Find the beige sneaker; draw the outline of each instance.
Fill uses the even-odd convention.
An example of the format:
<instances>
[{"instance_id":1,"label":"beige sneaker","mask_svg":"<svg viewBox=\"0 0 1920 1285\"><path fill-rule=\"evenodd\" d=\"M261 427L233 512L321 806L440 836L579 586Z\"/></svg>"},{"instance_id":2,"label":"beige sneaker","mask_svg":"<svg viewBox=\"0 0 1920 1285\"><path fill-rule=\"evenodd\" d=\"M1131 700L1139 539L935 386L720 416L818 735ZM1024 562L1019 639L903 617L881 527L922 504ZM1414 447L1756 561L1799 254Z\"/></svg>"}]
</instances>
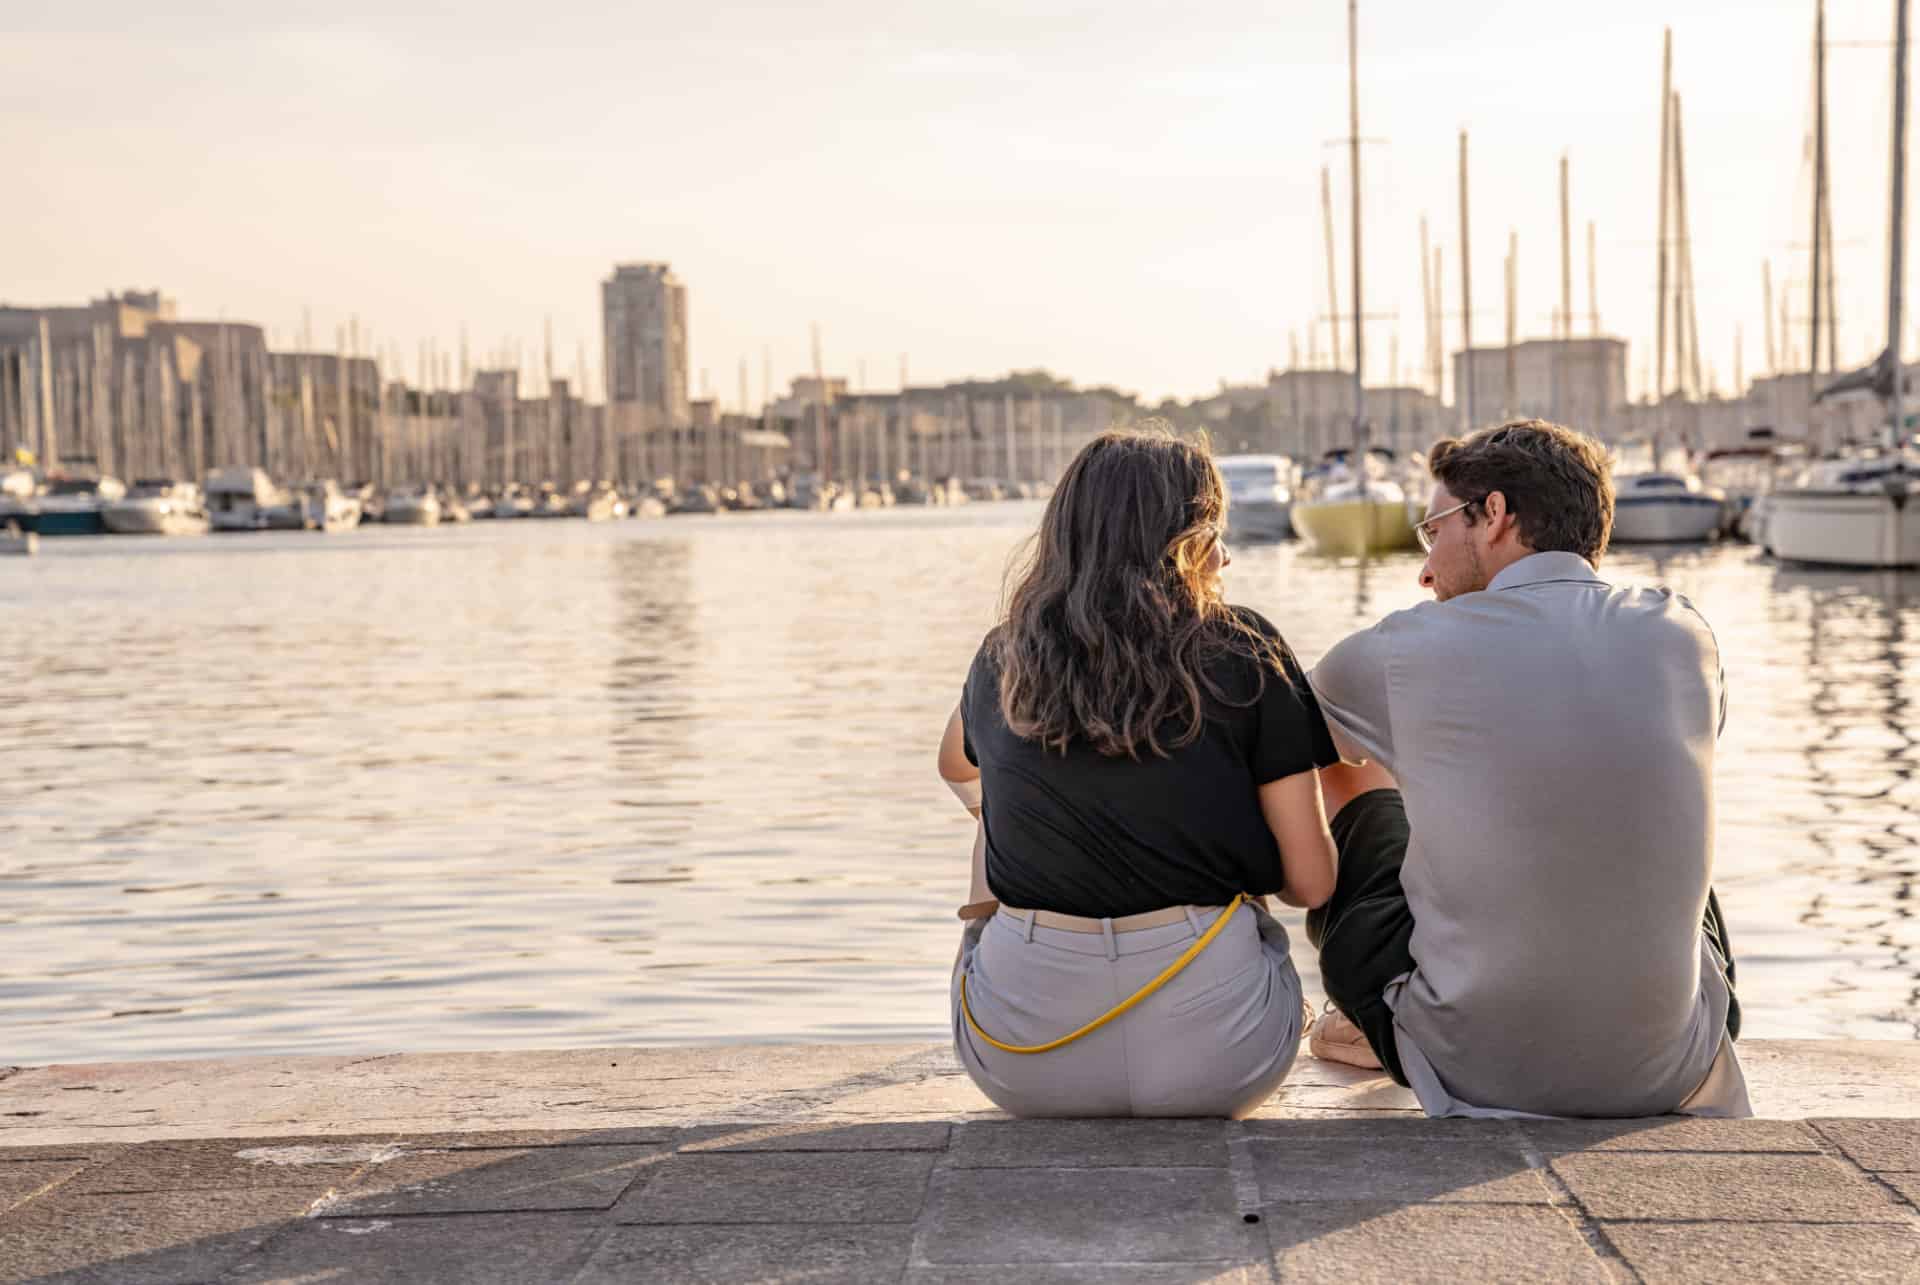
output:
<instances>
[{"instance_id":1,"label":"beige sneaker","mask_svg":"<svg viewBox=\"0 0 1920 1285\"><path fill-rule=\"evenodd\" d=\"M1310 1052L1317 1058L1363 1069L1379 1070L1383 1067L1363 1033L1343 1012L1329 1002L1312 1027L1309 1043Z\"/></svg>"}]
</instances>

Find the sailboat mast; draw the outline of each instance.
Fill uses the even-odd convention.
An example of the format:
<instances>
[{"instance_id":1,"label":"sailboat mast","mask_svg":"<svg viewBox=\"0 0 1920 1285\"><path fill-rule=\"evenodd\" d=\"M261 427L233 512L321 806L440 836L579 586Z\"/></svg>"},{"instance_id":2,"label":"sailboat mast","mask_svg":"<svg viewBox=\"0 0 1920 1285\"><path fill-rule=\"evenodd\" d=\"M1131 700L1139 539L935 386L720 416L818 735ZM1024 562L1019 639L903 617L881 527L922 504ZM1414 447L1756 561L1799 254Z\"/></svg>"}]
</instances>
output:
<instances>
[{"instance_id":1,"label":"sailboat mast","mask_svg":"<svg viewBox=\"0 0 1920 1285\"><path fill-rule=\"evenodd\" d=\"M1475 421L1475 363L1472 339L1472 313L1469 238L1468 133L1463 129L1460 133L1459 162L1460 236L1464 389L1456 389L1456 394L1461 398L1466 430L1471 431Z\"/></svg>"},{"instance_id":2,"label":"sailboat mast","mask_svg":"<svg viewBox=\"0 0 1920 1285\"><path fill-rule=\"evenodd\" d=\"M1825 9L1824 0L1817 0L1814 60L1815 81L1814 168L1813 178L1811 307L1810 316L1809 398L1816 394L1820 365L1820 347L1823 294L1823 264L1826 188L1826 86Z\"/></svg>"},{"instance_id":3,"label":"sailboat mast","mask_svg":"<svg viewBox=\"0 0 1920 1285\"><path fill-rule=\"evenodd\" d=\"M1422 364L1428 368L1426 375L1431 374L1434 345L1434 325L1435 315L1427 217L1423 214L1420 220L1421 246L1421 276L1424 322L1425 359ZM1435 387L1432 391L1437 398L1439 390Z\"/></svg>"},{"instance_id":4,"label":"sailboat mast","mask_svg":"<svg viewBox=\"0 0 1920 1285\"><path fill-rule=\"evenodd\" d=\"M1889 257L1888 351L1892 374L1891 411L1888 446L1896 445L1904 432L1904 375L1901 354L1901 323L1903 300L1907 78L1908 0L1896 0L1896 20L1892 149L1892 178Z\"/></svg>"},{"instance_id":5,"label":"sailboat mast","mask_svg":"<svg viewBox=\"0 0 1920 1285\"><path fill-rule=\"evenodd\" d=\"M1356 476L1360 476L1361 456L1366 448L1366 424L1364 390L1364 343L1362 273L1360 145L1357 78L1357 0L1349 0L1350 148L1350 190L1352 241L1352 311L1354 362L1354 435Z\"/></svg>"},{"instance_id":6,"label":"sailboat mast","mask_svg":"<svg viewBox=\"0 0 1920 1285\"><path fill-rule=\"evenodd\" d=\"M1654 397L1656 402L1664 399L1666 392L1665 377L1667 349L1667 319L1668 297L1667 287L1669 252L1668 232L1669 182L1671 172L1672 106L1671 74L1672 56L1672 35L1669 27L1665 32L1663 53L1661 130L1656 293L1657 305L1655 375Z\"/></svg>"},{"instance_id":7,"label":"sailboat mast","mask_svg":"<svg viewBox=\"0 0 1920 1285\"><path fill-rule=\"evenodd\" d=\"M1341 365L1341 342L1339 330L1339 310L1337 296L1337 271L1329 168L1321 166L1321 188L1323 211L1323 228L1326 259L1329 313L1328 318L1334 367L1336 371Z\"/></svg>"}]
</instances>

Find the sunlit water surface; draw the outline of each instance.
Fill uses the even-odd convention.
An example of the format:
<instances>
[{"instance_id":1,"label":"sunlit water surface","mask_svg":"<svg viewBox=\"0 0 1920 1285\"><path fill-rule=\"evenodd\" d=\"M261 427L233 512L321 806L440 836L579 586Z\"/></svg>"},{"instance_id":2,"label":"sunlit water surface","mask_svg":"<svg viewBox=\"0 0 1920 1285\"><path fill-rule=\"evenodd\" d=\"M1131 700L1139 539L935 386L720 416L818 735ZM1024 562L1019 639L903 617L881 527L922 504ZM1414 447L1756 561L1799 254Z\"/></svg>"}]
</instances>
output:
<instances>
[{"instance_id":1,"label":"sunlit water surface","mask_svg":"<svg viewBox=\"0 0 1920 1285\"><path fill-rule=\"evenodd\" d=\"M751 515L598 526L570 522L170 540L44 541L42 557L0 562L0 942L0 1063L305 1052L754 1041L941 1040L971 824L932 775L933 744L997 601L1006 557L1039 513L1025 504L842 515ZM1914 1038L1920 1031L1920 934L1912 915L1919 840L1920 576L1781 570L1742 545L1692 551L1616 552L1607 567L1616 580L1664 581L1691 595L1719 631L1733 704L1719 759L1718 883L1733 927L1749 1035ZM1236 550L1231 594L1275 619L1308 663L1347 631L1421 598L1410 555L1357 567L1280 546ZM1290 911L1299 966L1317 995L1312 959Z\"/></svg>"}]
</instances>

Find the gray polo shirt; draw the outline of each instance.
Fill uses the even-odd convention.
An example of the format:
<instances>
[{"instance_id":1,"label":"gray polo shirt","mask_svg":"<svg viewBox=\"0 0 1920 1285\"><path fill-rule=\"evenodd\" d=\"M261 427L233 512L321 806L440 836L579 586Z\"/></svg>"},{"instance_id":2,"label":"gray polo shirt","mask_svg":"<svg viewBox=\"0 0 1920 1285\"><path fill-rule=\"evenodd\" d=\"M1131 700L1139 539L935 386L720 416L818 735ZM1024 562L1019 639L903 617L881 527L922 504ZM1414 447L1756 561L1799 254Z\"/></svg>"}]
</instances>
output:
<instances>
[{"instance_id":1,"label":"gray polo shirt","mask_svg":"<svg viewBox=\"0 0 1920 1285\"><path fill-rule=\"evenodd\" d=\"M1643 1115L1675 1111L1715 1070L1720 1100L1700 1113L1745 1114L1745 1094L1730 1042L1721 1055L1729 993L1701 932L1713 856L1713 753L1724 710L1723 676L1713 631L1685 598L1663 589L1611 587L1577 554L1532 554L1504 569L1485 590L1400 611L1333 647L1310 676L1326 716L1349 744L1381 762L1400 782L1412 833L1401 878L1414 920L1412 972L1389 987L1399 1052L1413 1088L1429 1114Z\"/></svg>"}]
</instances>

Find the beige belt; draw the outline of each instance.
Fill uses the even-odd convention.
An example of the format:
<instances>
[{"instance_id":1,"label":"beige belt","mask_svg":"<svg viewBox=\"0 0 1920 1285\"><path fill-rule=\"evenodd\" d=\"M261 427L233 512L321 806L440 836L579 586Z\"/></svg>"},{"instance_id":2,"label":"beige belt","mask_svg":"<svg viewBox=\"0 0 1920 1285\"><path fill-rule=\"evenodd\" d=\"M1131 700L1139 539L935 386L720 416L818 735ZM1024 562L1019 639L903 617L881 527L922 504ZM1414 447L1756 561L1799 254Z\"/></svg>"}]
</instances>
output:
<instances>
[{"instance_id":1,"label":"beige belt","mask_svg":"<svg viewBox=\"0 0 1920 1285\"><path fill-rule=\"evenodd\" d=\"M1089 934L1101 934L1105 931L1103 919L1078 916L1043 910L1032 911L1008 907L1002 904L998 912L1024 924L1031 918L1032 926ZM1221 908L1175 906L1156 911L1111 918L1112 931L1119 932L1137 930L1188 922L1189 909L1201 915Z\"/></svg>"}]
</instances>

